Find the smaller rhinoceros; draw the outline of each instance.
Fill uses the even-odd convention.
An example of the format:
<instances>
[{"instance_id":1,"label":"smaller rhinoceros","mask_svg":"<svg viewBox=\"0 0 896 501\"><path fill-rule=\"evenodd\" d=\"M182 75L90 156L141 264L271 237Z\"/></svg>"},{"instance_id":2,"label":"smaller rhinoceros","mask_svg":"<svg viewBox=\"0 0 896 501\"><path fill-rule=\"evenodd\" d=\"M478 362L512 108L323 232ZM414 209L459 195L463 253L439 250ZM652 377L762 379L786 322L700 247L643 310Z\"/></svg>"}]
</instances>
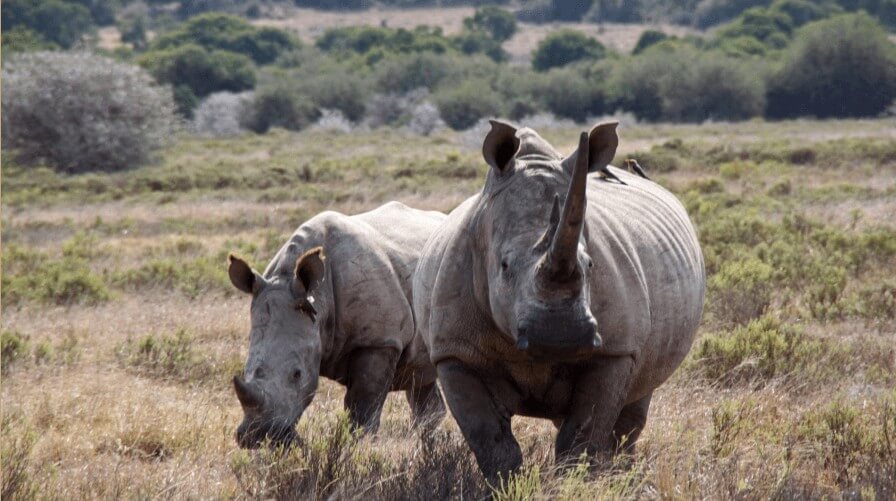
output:
<instances>
[{"instance_id":1,"label":"smaller rhinoceros","mask_svg":"<svg viewBox=\"0 0 896 501\"><path fill-rule=\"evenodd\" d=\"M291 444L296 438L295 425L313 398L321 375L347 386L345 404L353 425L375 432L385 399L389 391L404 390L415 420L425 431L438 424L445 413L434 370L423 343L416 333L411 296L411 279L424 243L445 217L442 213L416 210L394 201L367 213L350 216L328 211L317 215L299 227L260 275L245 262L232 254L229 259L229 277L235 288L252 295L250 343L244 376L232 380L245 416L236 433L239 446L253 449L268 438L272 444Z\"/></svg>"}]
</instances>

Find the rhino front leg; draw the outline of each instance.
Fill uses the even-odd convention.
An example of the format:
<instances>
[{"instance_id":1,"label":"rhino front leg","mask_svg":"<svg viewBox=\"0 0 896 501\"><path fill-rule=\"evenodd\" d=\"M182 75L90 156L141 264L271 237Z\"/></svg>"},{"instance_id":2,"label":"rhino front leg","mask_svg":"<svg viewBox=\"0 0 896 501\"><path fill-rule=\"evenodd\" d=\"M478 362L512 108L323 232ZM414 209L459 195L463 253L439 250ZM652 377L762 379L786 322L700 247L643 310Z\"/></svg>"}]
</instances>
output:
<instances>
[{"instance_id":1,"label":"rhino front leg","mask_svg":"<svg viewBox=\"0 0 896 501\"><path fill-rule=\"evenodd\" d=\"M348 411L350 420L355 427L361 427L367 432L371 433L376 432L379 426L381 412L392 383L400 353L394 348L365 348L354 351L349 361L347 390L344 401L345 407Z\"/></svg>"},{"instance_id":2,"label":"rhino front leg","mask_svg":"<svg viewBox=\"0 0 896 501\"><path fill-rule=\"evenodd\" d=\"M445 405L443 401L441 393L435 381L427 385L416 386L406 391L406 397L411 408L412 412L414 426L418 428L424 436L429 434L440 424L444 417L446 412Z\"/></svg>"},{"instance_id":3,"label":"rhino front leg","mask_svg":"<svg viewBox=\"0 0 896 501\"><path fill-rule=\"evenodd\" d=\"M646 423L650 403L652 396L652 392L646 396L625 406L621 411L620 415L615 424L613 430L616 452L623 451L627 453L633 453L635 449L635 445Z\"/></svg>"},{"instance_id":4,"label":"rhino front leg","mask_svg":"<svg viewBox=\"0 0 896 501\"><path fill-rule=\"evenodd\" d=\"M577 380L569 413L560 428L555 442L555 455L558 462L574 461L584 452L594 459L603 459L615 452L616 442L613 431L623 407L631 381L633 362L631 357L598 358L581 374Z\"/></svg>"},{"instance_id":5,"label":"rhino front leg","mask_svg":"<svg viewBox=\"0 0 896 501\"><path fill-rule=\"evenodd\" d=\"M518 397L510 386L490 378L486 379L476 371L455 359L439 362L437 368L438 378L444 390L447 403L467 442L474 454L481 470L489 483L495 486L510 473L518 470L522 463L522 454L518 443L512 433L511 422L513 404Z\"/></svg>"}]
</instances>

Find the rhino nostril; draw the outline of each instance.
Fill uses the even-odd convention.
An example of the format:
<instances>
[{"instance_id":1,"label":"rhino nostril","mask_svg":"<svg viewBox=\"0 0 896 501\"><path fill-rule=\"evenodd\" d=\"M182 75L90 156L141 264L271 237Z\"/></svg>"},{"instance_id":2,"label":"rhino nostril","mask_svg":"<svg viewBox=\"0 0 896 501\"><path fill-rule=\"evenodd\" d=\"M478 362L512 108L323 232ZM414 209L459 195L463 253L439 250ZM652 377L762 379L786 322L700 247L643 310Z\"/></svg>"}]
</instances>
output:
<instances>
[{"instance_id":1,"label":"rhino nostril","mask_svg":"<svg viewBox=\"0 0 896 501\"><path fill-rule=\"evenodd\" d=\"M526 351L529 346L529 342L525 327L518 329L518 335L516 345L517 349L521 351Z\"/></svg>"}]
</instances>

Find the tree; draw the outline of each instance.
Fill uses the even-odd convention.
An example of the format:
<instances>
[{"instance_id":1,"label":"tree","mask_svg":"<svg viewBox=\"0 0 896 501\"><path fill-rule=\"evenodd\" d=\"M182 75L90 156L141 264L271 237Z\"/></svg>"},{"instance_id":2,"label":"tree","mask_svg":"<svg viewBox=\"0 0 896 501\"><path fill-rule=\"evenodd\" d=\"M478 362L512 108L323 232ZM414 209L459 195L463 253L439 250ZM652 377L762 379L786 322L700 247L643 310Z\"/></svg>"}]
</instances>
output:
<instances>
[{"instance_id":1,"label":"tree","mask_svg":"<svg viewBox=\"0 0 896 501\"><path fill-rule=\"evenodd\" d=\"M639 38L631 54L638 54L644 51L646 48L670 38L670 37L661 31L655 30L645 30Z\"/></svg>"},{"instance_id":2,"label":"tree","mask_svg":"<svg viewBox=\"0 0 896 501\"><path fill-rule=\"evenodd\" d=\"M159 86L141 68L88 53L56 52L34 52L14 55L4 62L3 70L2 117L3 149L11 148L19 161L30 164L45 162L58 169L71 172L91 170L115 170L131 167L147 161L155 151L169 140L175 127L174 106L170 90Z\"/></svg>"},{"instance_id":3,"label":"tree","mask_svg":"<svg viewBox=\"0 0 896 501\"><path fill-rule=\"evenodd\" d=\"M471 32L482 31L488 33L491 38L499 42L505 41L509 39L516 33L517 27L515 17L509 12L496 6L486 6L476 9L473 17L465 18L463 22L466 29Z\"/></svg>"},{"instance_id":4,"label":"tree","mask_svg":"<svg viewBox=\"0 0 896 501\"><path fill-rule=\"evenodd\" d=\"M887 39L887 34L879 24L865 13L843 15L806 25L786 53L780 69L769 81L767 115L774 118L805 116L825 117L872 116L879 114L896 98L896 46Z\"/></svg>"},{"instance_id":5,"label":"tree","mask_svg":"<svg viewBox=\"0 0 896 501\"><path fill-rule=\"evenodd\" d=\"M82 5L55 0L5 0L2 6L2 30L6 31L18 27L25 27L39 34L46 40L54 43L64 48L69 48L81 39L83 35L94 29L94 23L89 10Z\"/></svg>"},{"instance_id":6,"label":"tree","mask_svg":"<svg viewBox=\"0 0 896 501\"><path fill-rule=\"evenodd\" d=\"M540 42L533 54L532 66L536 71L545 71L551 68L562 66L578 61L589 60L598 60L604 57L606 52L604 46L595 39L587 36L578 31L570 29L563 29L552 32Z\"/></svg>"}]
</instances>

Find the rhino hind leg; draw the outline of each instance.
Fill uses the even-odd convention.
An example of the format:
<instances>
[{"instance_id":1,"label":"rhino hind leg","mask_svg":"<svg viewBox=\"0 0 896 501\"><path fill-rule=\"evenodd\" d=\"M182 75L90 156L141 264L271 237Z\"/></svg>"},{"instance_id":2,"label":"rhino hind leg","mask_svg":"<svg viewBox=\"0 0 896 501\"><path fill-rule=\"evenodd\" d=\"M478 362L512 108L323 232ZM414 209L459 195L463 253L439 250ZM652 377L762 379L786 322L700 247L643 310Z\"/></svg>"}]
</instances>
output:
<instances>
[{"instance_id":1,"label":"rhino hind leg","mask_svg":"<svg viewBox=\"0 0 896 501\"><path fill-rule=\"evenodd\" d=\"M382 408L391 386L399 356L398 350L390 348L364 348L353 352L349 362L347 388L344 402L353 426L363 428L365 432L373 433L378 430Z\"/></svg>"},{"instance_id":2,"label":"rhino hind leg","mask_svg":"<svg viewBox=\"0 0 896 501\"><path fill-rule=\"evenodd\" d=\"M416 386L406 391L406 397L411 408L413 419L413 424L415 428L419 429L424 436L428 435L440 425L446 413L445 405L436 381L426 385Z\"/></svg>"},{"instance_id":3,"label":"rhino hind leg","mask_svg":"<svg viewBox=\"0 0 896 501\"><path fill-rule=\"evenodd\" d=\"M564 420L557 435L555 445L555 456L558 463L576 462L582 453L587 453L591 460L599 462L609 458L615 451L616 443L613 432L616 423L620 416L631 380L633 361L631 357L608 357L597 360L580 374L577 380L569 413Z\"/></svg>"},{"instance_id":4,"label":"rhino hind leg","mask_svg":"<svg viewBox=\"0 0 896 501\"><path fill-rule=\"evenodd\" d=\"M457 422L468 445L472 450L479 466L488 483L494 486L499 485L501 479L518 470L522 463L522 455L520 447L511 430L511 422L514 394L507 385L497 381L483 379L480 374L455 359L437 363L438 378L444 389L446 400L453 416ZM503 400L498 400L496 396L501 396Z\"/></svg>"}]
</instances>

